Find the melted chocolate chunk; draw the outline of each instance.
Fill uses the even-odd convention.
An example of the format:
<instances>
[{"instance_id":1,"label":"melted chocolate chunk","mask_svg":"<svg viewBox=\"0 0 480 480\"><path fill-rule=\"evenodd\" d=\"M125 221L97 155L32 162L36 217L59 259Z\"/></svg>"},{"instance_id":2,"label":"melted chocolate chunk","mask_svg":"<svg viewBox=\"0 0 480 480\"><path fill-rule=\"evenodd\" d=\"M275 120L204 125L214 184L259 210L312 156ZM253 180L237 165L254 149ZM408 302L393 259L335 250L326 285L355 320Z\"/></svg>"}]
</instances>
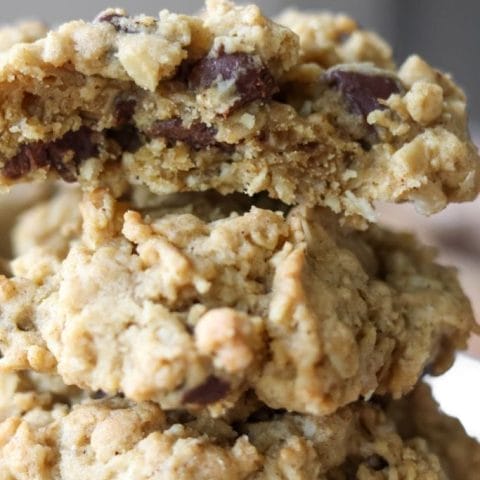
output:
<instances>
[{"instance_id":1,"label":"melted chocolate chunk","mask_svg":"<svg viewBox=\"0 0 480 480\"><path fill-rule=\"evenodd\" d=\"M66 182L71 182L75 181L78 174L78 167L81 162L93 156L97 155L98 151L98 146L92 142L92 131L86 127L82 127L74 132L69 132L60 139L47 145L48 156L50 164Z\"/></svg>"},{"instance_id":2,"label":"melted chocolate chunk","mask_svg":"<svg viewBox=\"0 0 480 480\"><path fill-rule=\"evenodd\" d=\"M389 464L384 458L377 454L374 454L367 458L366 462L369 467L370 468L376 471L380 471L389 466Z\"/></svg>"},{"instance_id":3,"label":"melted chocolate chunk","mask_svg":"<svg viewBox=\"0 0 480 480\"><path fill-rule=\"evenodd\" d=\"M179 81L183 83L187 83L188 85L190 75L192 70L196 63L190 59L189 60L188 58L183 60L177 68L173 80Z\"/></svg>"},{"instance_id":4,"label":"melted chocolate chunk","mask_svg":"<svg viewBox=\"0 0 480 480\"><path fill-rule=\"evenodd\" d=\"M12 180L20 178L33 170L47 166L48 162L47 152L45 148L45 144L42 142L35 142L33 143L21 146L19 153L7 161L3 169L4 176Z\"/></svg>"},{"instance_id":5,"label":"melted chocolate chunk","mask_svg":"<svg viewBox=\"0 0 480 480\"><path fill-rule=\"evenodd\" d=\"M102 390L98 390L94 392L93 391L90 395L90 398L96 400L105 398L108 395Z\"/></svg>"},{"instance_id":6,"label":"melted chocolate chunk","mask_svg":"<svg viewBox=\"0 0 480 480\"><path fill-rule=\"evenodd\" d=\"M142 145L142 141L141 137L137 128L132 125L127 125L120 127L106 130L105 134L107 138L109 138L113 140L125 151L132 153L136 152Z\"/></svg>"},{"instance_id":7,"label":"melted chocolate chunk","mask_svg":"<svg viewBox=\"0 0 480 480\"><path fill-rule=\"evenodd\" d=\"M124 18L127 16L116 12L109 11L108 11L100 13L94 20L96 22L102 22L109 23L118 22L119 18Z\"/></svg>"},{"instance_id":8,"label":"melted chocolate chunk","mask_svg":"<svg viewBox=\"0 0 480 480\"><path fill-rule=\"evenodd\" d=\"M152 137L164 137L171 143L178 141L184 142L193 148L197 150L211 146L221 146L222 144L216 141L215 136L217 132L216 127L210 127L201 122L192 123L189 127L185 127L179 117L166 120L160 120L155 122L150 129L147 134Z\"/></svg>"},{"instance_id":9,"label":"melted chocolate chunk","mask_svg":"<svg viewBox=\"0 0 480 480\"><path fill-rule=\"evenodd\" d=\"M208 377L206 381L202 384L186 392L183 397L183 403L188 404L207 405L220 400L226 396L230 387L227 382L212 375Z\"/></svg>"},{"instance_id":10,"label":"melted chocolate chunk","mask_svg":"<svg viewBox=\"0 0 480 480\"><path fill-rule=\"evenodd\" d=\"M264 100L270 98L279 90L272 75L265 65L257 58L251 55L240 52L231 54L221 53L216 57L205 57L195 64L192 68L189 75L189 87L197 89L202 89L207 88L219 79L226 81L230 80L234 81L239 98L227 114L229 114L240 107L256 100Z\"/></svg>"},{"instance_id":11,"label":"melted chocolate chunk","mask_svg":"<svg viewBox=\"0 0 480 480\"><path fill-rule=\"evenodd\" d=\"M117 32L128 33L132 34L140 31L138 24L128 17L127 15L108 10L105 12L101 13L95 18L94 22L105 23L109 23L114 27Z\"/></svg>"},{"instance_id":12,"label":"melted chocolate chunk","mask_svg":"<svg viewBox=\"0 0 480 480\"><path fill-rule=\"evenodd\" d=\"M375 74L368 74L357 71L350 71L336 68L331 70L326 73L325 77L328 84L336 88L341 92L348 102L353 112L366 116L372 111L385 107L379 103L378 99L387 99L391 94L398 93L403 89L399 80L387 75Z\"/></svg>"},{"instance_id":13,"label":"melted chocolate chunk","mask_svg":"<svg viewBox=\"0 0 480 480\"><path fill-rule=\"evenodd\" d=\"M129 122L132 118L135 112L136 104L136 100L132 99L117 99L115 103L115 118L117 125L124 125Z\"/></svg>"},{"instance_id":14,"label":"melted chocolate chunk","mask_svg":"<svg viewBox=\"0 0 480 480\"><path fill-rule=\"evenodd\" d=\"M65 181L70 182L75 181L78 174L78 165L84 160L96 155L98 152L98 146L92 142L92 131L86 127L81 127L78 131L66 133L61 139L47 143L39 141L21 146L19 153L7 161L3 169L3 175L8 178L14 180L19 178L37 169L46 167L54 169Z\"/></svg>"}]
</instances>

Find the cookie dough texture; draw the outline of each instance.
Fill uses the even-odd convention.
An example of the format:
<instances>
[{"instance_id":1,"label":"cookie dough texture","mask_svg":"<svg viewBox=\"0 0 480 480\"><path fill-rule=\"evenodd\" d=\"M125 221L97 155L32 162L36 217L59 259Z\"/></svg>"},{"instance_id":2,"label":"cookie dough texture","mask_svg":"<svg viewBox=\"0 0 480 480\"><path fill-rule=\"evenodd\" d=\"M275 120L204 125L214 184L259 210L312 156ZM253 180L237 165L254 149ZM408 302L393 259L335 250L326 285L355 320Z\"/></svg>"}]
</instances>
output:
<instances>
[{"instance_id":1,"label":"cookie dough texture","mask_svg":"<svg viewBox=\"0 0 480 480\"><path fill-rule=\"evenodd\" d=\"M40 22L31 20L33 21L25 21L17 23L18 24L0 26L0 52L4 52L16 44L21 43L31 43L45 36L48 30L46 26Z\"/></svg>"},{"instance_id":2,"label":"cookie dough texture","mask_svg":"<svg viewBox=\"0 0 480 480\"><path fill-rule=\"evenodd\" d=\"M289 8L276 18L277 22L289 28L299 37L300 53L300 62L315 63L327 68L338 64L351 63L371 63L380 68L393 70L395 66L393 60L391 47L379 36L375 33L361 28L355 20L344 14L335 14L328 12L304 12Z\"/></svg>"},{"instance_id":3,"label":"cookie dough texture","mask_svg":"<svg viewBox=\"0 0 480 480\"><path fill-rule=\"evenodd\" d=\"M264 191L288 204L324 205L360 226L374 219L373 200L412 201L426 215L442 209L450 201L472 200L479 188L478 154L468 135L464 95L448 75L438 72L417 56L410 57L398 70L394 68L389 47L378 36L360 29L348 16L304 15L290 10L278 19L287 27L270 21L254 5L240 7L224 0L208 0L204 13L196 18L162 11L157 19L144 16L131 17L121 10L107 10L91 22L75 21L63 25L33 44L15 46L0 57L0 179L4 184L56 176L71 182L78 180L86 190L107 184L118 196L131 184L145 185L156 194L216 188L220 193L245 192L251 195Z\"/></svg>"},{"instance_id":4,"label":"cookie dough texture","mask_svg":"<svg viewBox=\"0 0 480 480\"><path fill-rule=\"evenodd\" d=\"M323 415L373 393L401 396L412 388L426 368L437 374L449 367L456 349L463 348L474 323L469 303L461 291L454 270L433 264L434 252L416 244L410 236L393 234L374 226L363 233L339 227L337 219L326 210L297 207L282 213L283 205L260 198L256 207L245 196L221 197L214 193L160 197L133 195L129 204L120 202L101 189L85 195L78 210L71 205L79 200L77 192L65 192L25 214L14 234L19 256L10 264L14 275L0 278L0 367L5 371L30 369L58 373L66 383L113 394L120 393L136 401L154 400L164 408L208 409L215 416L225 413L250 388L270 407Z\"/></svg>"},{"instance_id":5,"label":"cookie dough texture","mask_svg":"<svg viewBox=\"0 0 480 480\"><path fill-rule=\"evenodd\" d=\"M286 413L260 408L233 424L203 416L195 417L163 412L157 405L150 403L133 404L124 399L83 400L70 407L65 404L44 405L30 412L10 416L0 424L0 473L4 479L31 479L68 480L94 478L185 480L220 479L244 480L261 479L330 480L352 478L365 479L474 480L480 446L466 435L459 423L441 414L423 385L420 390L401 402L393 402L385 409L370 403L359 403L343 409L331 416L321 417ZM454 434L457 447L442 457L438 457L437 432ZM409 416L420 408L425 417L418 414L412 422Z\"/></svg>"},{"instance_id":6,"label":"cookie dough texture","mask_svg":"<svg viewBox=\"0 0 480 480\"><path fill-rule=\"evenodd\" d=\"M75 387L69 387L64 384L59 377L31 372L20 372L18 373L4 373L0 374L0 419L2 422L11 417L23 417L27 419L36 416L39 418L50 420L56 411L61 412L66 412L69 405L88 397Z\"/></svg>"}]
</instances>

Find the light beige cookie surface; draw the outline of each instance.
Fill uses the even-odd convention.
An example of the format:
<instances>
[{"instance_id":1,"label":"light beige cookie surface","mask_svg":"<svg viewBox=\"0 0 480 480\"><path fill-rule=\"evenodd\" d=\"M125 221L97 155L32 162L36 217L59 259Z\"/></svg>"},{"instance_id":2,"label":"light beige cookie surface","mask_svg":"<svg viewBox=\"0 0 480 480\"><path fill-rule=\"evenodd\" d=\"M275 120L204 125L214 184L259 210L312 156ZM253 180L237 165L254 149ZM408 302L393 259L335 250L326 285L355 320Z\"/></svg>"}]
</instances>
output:
<instances>
[{"instance_id":1,"label":"light beige cookie surface","mask_svg":"<svg viewBox=\"0 0 480 480\"><path fill-rule=\"evenodd\" d=\"M30 21L25 21L10 25L0 25L0 52L3 52L7 50L17 43L31 43L45 36L48 30L44 23L32 20Z\"/></svg>"},{"instance_id":2,"label":"light beige cookie surface","mask_svg":"<svg viewBox=\"0 0 480 480\"><path fill-rule=\"evenodd\" d=\"M63 412L68 411L68 406L78 402L85 398L88 398L88 394L81 392L78 388L65 386L59 377L31 372L19 372L15 373L0 373L0 418L2 422L12 417L19 417L30 418L37 417L49 420L54 411ZM37 419L34 423L39 423Z\"/></svg>"},{"instance_id":3,"label":"light beige cookie surface","mask_svg":"<svg viewBox=\"0 0 480 480\"><path fill-rule=\"evenodd\" d=\"M227 478L231 480L332 480L347 479L370 480L474 480L477 465L470 459L480 452L480 446L449 418L439 413L435 404L427 396L428 407L423 409L426 419L419 415L418 422L410 422L410 414L418 408L419 402L415 393L410 399L389 405L387 412L372 404L359 403L343 409L333 415L323 418L278 412L263 407L232 424L202 416L196 417L162 412L158 406L150 403L133 404L124 399L85 400L70 407L57 405L53 410L46 406L33 412L8 418L0 424L0 474L6 479L80 480L85 478L143 480L219 480ZM459 466L451 455L440 457L436 455L442 447L431 434L428 418L433 418L447 432L454 434L458 449L468 449L463 466ZM411 430L405 435L401 432L406 428ZM404 415L406 420L398 421Z\"/></svg>"},{"instance_id":4,"label":"light beige cookie surface","mask_svg":"<svg viewBox=\"0 0 480 480\"><path fill-rule=\"evenodd\" d=\"M128 183L146 185L155 193L214 190L225 194L237 191L252 194L264 192L289 204L323 205L350 218L358 227L375 218L372 201L414 202L419 211L429 214L442 209L448 202L473 199L479 188L478 154L468 135L464 94L448 75L435 70L417 56L410 57L397 71L393 68L388 47L377 36L361 30L347 17L305 15L291 12L279 18L298 33L267 20L256 6L238 7L224 0L209 0L202 16L192 17L162 11L158 19L144 16L130 17L122 10L107 10L90 23L81 21L67 23L34 44L14 47L0 58L0 157L1 181L5 184L53 175L69 181L80 181L86 189L108 184L119 196Z\"/></svg>"},{"instance_id":5,"label":"light beige cookie surface","mask_svg":"<svg viewBox=\"0 0 480 480\"><path fill-rule=\"evenodd\" d=\"M464 347L474 323L469 303L462 293L453 270L433 264L434 252L420 246L409 236L395 234L373 227L364 233L338 227L337 219L326 210L296 207L288 213L280 211L284 206L260 199L256 207L244 196L223 198L215 194L191 194L162 198L136 198L131 204L119 202L101 189L85 196L78 209L73 206L79 200L76 192L67 192L25 214L15 234L19 257L12 263L13 278L1 278L0 365L3 370L28 369L58 372L66 383L114 394L121 392L135 401L155 400L165 408L209 409L215 416L232 407L247 389L254 389L260 399L272 407L325 415L348 403L375 393L401 395L410 390L426 368L438 374L449 367L454 350Z\"/></svg>"}]
</instances>

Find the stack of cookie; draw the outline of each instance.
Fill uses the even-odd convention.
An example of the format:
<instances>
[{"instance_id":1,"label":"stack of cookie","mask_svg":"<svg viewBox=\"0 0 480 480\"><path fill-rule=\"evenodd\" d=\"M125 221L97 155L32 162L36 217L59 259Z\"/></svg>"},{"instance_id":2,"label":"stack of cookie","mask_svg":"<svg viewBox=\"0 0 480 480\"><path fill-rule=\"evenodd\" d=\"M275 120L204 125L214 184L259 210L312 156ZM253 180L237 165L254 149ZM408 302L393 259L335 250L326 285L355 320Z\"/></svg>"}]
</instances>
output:
<instances>
[{"instance_id":1,"label":"stack of cookie","mask_svg":"<svg viewBox=\"0 0 480 480\"><path fill-rule=\"evenodd\" d=\"M158 19L108 9L91 22L71 21L34 42L14 45L0 56L0 181L6 186L21 182L64 179L48 201L32 206L18 220L12 235L15 254L0 278L0 421L0 479L330 480L345 479L478 479L480 446L467 436L458 422L441 414L421 378L424 373L441 374L451 365L456 350L464 348L475 322L454 270L434 263L435 254L408 235L395 234L375 226L374 201L411 202L426 215L443 209L448 202L474 199L479 186L480 160L468 134L464 95L451 79L414 55L396 70L388 45L344 15L285 13L274 24L254 6L239 7L223 0L209 0L203 14L192 17L161 11Z\"/></svg>"}]
</instances>

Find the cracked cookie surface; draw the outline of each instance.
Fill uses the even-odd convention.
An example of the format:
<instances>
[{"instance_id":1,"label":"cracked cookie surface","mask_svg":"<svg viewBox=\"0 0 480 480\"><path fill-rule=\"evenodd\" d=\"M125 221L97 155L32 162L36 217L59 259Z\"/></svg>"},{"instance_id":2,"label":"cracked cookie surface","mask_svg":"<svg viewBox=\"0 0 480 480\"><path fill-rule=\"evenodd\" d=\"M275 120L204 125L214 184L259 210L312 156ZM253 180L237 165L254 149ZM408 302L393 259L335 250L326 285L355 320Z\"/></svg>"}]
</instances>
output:
<instances>
[{"instance_id":1,"label":"cracked cookie surface","mask_svg":"<svg viewBox=\"0 0 480 480\"><path fill-rule=\"evenodd\" d=\"M443 209L448 202L473 199L479 184L478 154L468 135L464 94L450 78L414 55L395 71L388 46L372 33L361 30L345 16L311 15L288 12L278 19L297 32L266 19L256 6L237 7L223 0L208 0L205 12L196 18L162 11L158 19L144 16L131 17L121 10L107 10L90 23L79 21L66 23L35 44L15 46L0 58L1 181L6 184L54 175L68 181L78 181L87 189L107 185L119 196L129 184L147 185L155 194L213 189L225 194L237 191L252 194L264 191L286 203L326 206L360 226L375 219L372 201L414 201L418 210L428 214Z\"/></svg>"},{"instance_id":2,"label":"cracked cookie surface","mask_svg":"<svg viewBox=\"0 0 480 480\"><path fill-rule=\"evenodd\" d=\"M474 324L470 304L461 291L454 270L434 264L434 251L420 246L410 236L396 234L374 227L364 232L339 227L337 219L326 210L296 207L288 211L285 205L260 197L254 207L247 196L222 197L214 193L159 197L136 194L127 202L119 202L102 189L86 195L77 209L78 192L65 192L24 214L14 235L18 256L11 265L14 276L1 278L0 332L1 368L5 370L25 369L58 372L67 384L123 395L136 401L153 400L165 408L208 409L213 416L225 413L250 388L271 407L323 415L373 393L401 396L412 388L425 369L439 374L450 365L455 349L463 348Z\"/></svg>"}]
</instances>

